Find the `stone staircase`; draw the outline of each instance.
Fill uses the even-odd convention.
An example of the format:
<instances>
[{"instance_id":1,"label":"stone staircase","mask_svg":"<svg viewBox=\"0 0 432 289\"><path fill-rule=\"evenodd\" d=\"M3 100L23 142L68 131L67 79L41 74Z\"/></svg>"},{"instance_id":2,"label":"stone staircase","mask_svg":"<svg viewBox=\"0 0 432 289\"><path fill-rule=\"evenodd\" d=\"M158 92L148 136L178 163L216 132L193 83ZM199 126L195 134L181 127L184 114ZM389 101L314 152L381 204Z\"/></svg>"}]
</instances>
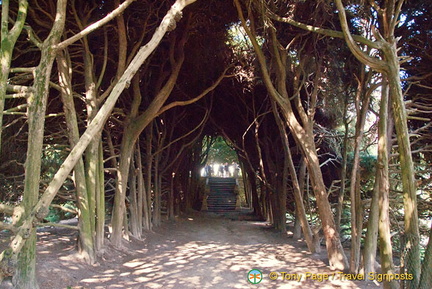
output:
<instances>
[{"instance_id":1,"label":"stone staircase","mask_svg":"<svg viewBox=\"0 0 432 289\"><path fill-rule=\"evenodd\" d=\"M207 211L211 212L220 213L236 210L237 198L235 192L236 182L236 178L228 178L210 177L208 179L209 193L207 197Z\"/></svg>"}]
</instances>

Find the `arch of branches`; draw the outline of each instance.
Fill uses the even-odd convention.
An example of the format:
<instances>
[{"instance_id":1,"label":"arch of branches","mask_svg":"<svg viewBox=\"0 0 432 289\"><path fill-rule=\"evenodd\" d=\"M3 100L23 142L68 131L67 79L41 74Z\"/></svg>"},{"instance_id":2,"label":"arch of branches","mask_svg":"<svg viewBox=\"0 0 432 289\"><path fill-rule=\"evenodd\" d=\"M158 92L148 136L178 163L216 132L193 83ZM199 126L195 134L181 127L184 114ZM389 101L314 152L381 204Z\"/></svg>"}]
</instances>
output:
<instances>
[{"instance_id":1,"label":"arch of branches","mask_svg":"<svg viewBox=\"0 0 432 289\"><path fill-rule=\"evenodd\" d=\"M166 1L65 1L2 1L1 6L0 149L0 229L9 231L13 240L1 255L0 280L13 277L15 288L35 288L35 230L39 223L74 216L78 216L79 249L89 263L93 263L104 246L105 224L112 226L111 242L118 247L127 236L142 238L144 233L183 212L201 209L205 187L200 171L207 162L211 146L222 137L234 152L242 170L244 205L282 232L286 232L288 222L294 221L294 236L302 236L312 252L320 249L320 238L325 244L331 268L353 272L376 272L375 263L378 251L382 273L396 274L395 264L412 277L405 288L428 288L432 287L430 225L427 220L431 213L431 72L431 4L414 1L374 1L345 4L340 1L202 1L188 0ZM350 259L346 259L342 243L349 239ZM400 283L386 280L386 286L397 288Z\"/></svg>"}]
</instances>

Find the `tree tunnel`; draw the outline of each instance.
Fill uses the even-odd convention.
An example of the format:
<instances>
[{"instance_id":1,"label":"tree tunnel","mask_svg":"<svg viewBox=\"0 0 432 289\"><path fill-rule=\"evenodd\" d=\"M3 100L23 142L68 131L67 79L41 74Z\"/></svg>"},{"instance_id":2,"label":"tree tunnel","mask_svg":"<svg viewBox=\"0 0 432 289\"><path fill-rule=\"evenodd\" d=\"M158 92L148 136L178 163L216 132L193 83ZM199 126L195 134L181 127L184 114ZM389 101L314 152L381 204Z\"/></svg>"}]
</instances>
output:
<instances>
[{"instance_id":1,"label":"tree tunnel","mask_svg":"<svg viewBox=\"0 0 432 289\"><path fill-rule=\"evenodd\" d=\"M23 288L31 288L34 277L35 224L68 214L78 215L79 248L88 263L94 263L105 244L106 224L110 227L110 242L118 248L129 235L141 240L146 232L183 213L202 209L209 173L202 169L210 165L235 165L239 172L235 177L241 180L242 206L250 208L256 217L269 223L277 231L287 233L287 224L292 221L296 238L302 236L312 253L325 243L330 267L360 273L362 240L371 256L376 254L377 233L380 229L380 246L391 246L381 258L386 261L382 272L393 273L390 230L402 230L397 224L404 222L405 241L411 246L404 257L413 264L403 270L413 273L418 284L420 271L420 234L426 237L428 230L418 225L430 212L430 206L417 205L417 199L428 201L430 189L430 73L423 61L431 61L427 30L420 27L431 25L418 19L432 9L408 2L401 11L388 3L352 5L345 9L340 1L198 1L188 0L166 1L58 1L19 1L9 7L9 1L2 1L2 73L0 79L0 206L1 228L12 231L15 240L2 254L1 279L15 274ZM390 222L388 213L390 192L394 193L395 215ZM350 261L346 259L342 241L349 239L351 248ZM212 177L233 177L235 173L216 169ZM374 257L365 261L366 270L373 270ZM407 80L400 80L400 64L406 70ZM398 26L394 20L402 14L407 21ZM399 63L399 47L407 61ZM413 44L413 34L421 41ZM388 227L377 227L378 221Z\"/></svg>"}]
</instances>

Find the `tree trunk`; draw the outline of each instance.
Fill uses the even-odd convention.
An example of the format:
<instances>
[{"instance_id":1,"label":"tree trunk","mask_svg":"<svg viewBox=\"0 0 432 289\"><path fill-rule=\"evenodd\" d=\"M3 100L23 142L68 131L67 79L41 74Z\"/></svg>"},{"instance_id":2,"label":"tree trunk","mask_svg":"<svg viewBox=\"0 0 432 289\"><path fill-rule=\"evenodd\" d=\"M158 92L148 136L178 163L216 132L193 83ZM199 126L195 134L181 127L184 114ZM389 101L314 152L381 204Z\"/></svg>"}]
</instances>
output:
<instances>
[{"instance_id":1,"label":"tree trunk","mask_svg":"<svg viewBox=\"0 0 432 289\"><path fill-rule=\"evenodd\" d=\"M276 190L274 199L274 203L273 216L275 227L279 232L286 234L287 230L286 225L286 216L287 208L286 210L287 202L288 180L288 164L285 156L283 160L282 180L279 179L279 174L274 174L273 178L272 183L276 184ZM267 147L265 148L270 148L270 143ZM266 154L270 154L266 149Z\"/></svg>"},{"instance_id":2,"label":"tree trunk","mask_svg":"<svg viewBox=\"0 0 432 289\"><path fill-rule=\"evenodd\" d=\"M167 211L169 220L173 220L175 219L174 208L174 204L175 200L174 197L174 193L175 173L172 173L170 180L170 187L168 199L168 209Z\"/></svg>"},{"instance_id":3,"label":"tree trunk","mask_svg":"<svg viewBox=\"0 0 432 289\"><path fill-rule=\"evenodd\" d=\"M423 262L422 267L419 285L418 289L429 289L432 285L432 224L431 222L431 227L429 233L429 240L426 249Z\"/></svg>"},{"instance_id":4,"label":"tree trunk","mask_svg":"<svg viewBox=\"0 0 432 289\"><path fill-rule=\"evenodd\" d=\"M251 193L252 204L251 205L254 211L254 214L260 219L262 219L264 215L263 214L260 203L258 193L256 182L256 178L255 174L253 170L249 165L245 165L245 172L247 176L247 181L249 185Z\"/></svg>"},{"instance_id":5,"label":"tree trunk","mask_svg":"<svg viewBox=\"0 0 432 289\"><path fill-rule=\"evenodd\" d=\"M328 203L326 188L322 176L318 159L316 156L316 152L315 145L312 138L309 145L314 148L311 150L306 150L306 162L308 166L308 170L313 188L316 198L319 213L325 238L330 267L339 270L343 270L347 268L348 263L337 231L329 202ZM313 151L315 154L309 154Z\"/></svg>"},{"instance_id":6,"label":"tree trunk","mask_svg":"<svg viewBox=\"0 0 432 289\"><path fill-rule=\"evenodd\" d=\"M301 238L302 236L302 225L301 225L299 213L296 206L295 210L293 215L295 219L294 218L293 231L293 239L297 240ZM309 250L309 247L308 248Z\"/></svg>"},{"instance_id":7,"label":"tree trunk","mask_svg":"<svg viewBox=\"0 0 432 289\"><path fill-rule=\"evenodd\" d=\"M141 147L138 142L137 147L136 161L138 170L138 183L139 199L141 199L142 205L142 212L141 216L143 219L142 226L144 230L149 231L151 230L151 214L149 204L149 199L148 195L150 195L150 191L147 190L145 186L144 174L141 156Z\"/></svg>"},{"instance_id":8,"label":"tree trunk","mask_svg":"<svg viewBox=\"0 0 432 289\"><path fill-rule=\"evenodd\" d=\"M96 231L96 196L99 195L99 191L104 189L99 187L100 182L99 178L100 176L99 169L104 165L99 163L101 158L99 155L99 150L101 139L101 132L99 132L94 135L92 140L88 146L85 153L85 162L88 208L90 219L89 218L93 239ZM91 123L97 114L100 108L98 97L98 89L95 77L93 55L90 50L87 38L83 37L83 43L84 53L83 53L85 89L86 89L85 96L86 101L85 101L87 113L87 126Z\"/></svg>"},{"instance_id":9,"label":"tree trunk","mask_svg":"<svg viewBox=\"0 0 432 289\"><path fill-rule=\"evenodd\" d=\"M185 57L184 53L185 35L183 35L184 38L180 41L178 49L179 55L173 68L170 76L164 86L157 94L147 108L141 115L137 116L138 113L137 108L133 106L133 109L126 125L122 139L119 167L117 173L116 192L112 217L112 234L111 238L113 245L117 247L121 245L121 238L123 222L123 218L125 211L125 200L129 168L132 156L133 148L140 134L151 122L158 114L173 89L176 82ZM133 82L135 99L141 100L139 88L139 78L135 78ZM171 48L170 54L174 59L174 52Z\"/></svg>"},{"instance_id":10,"label":"tree trunk","mask_svg":"<svg viewBox=\"0 0 432 289\"><path fill-rule=\"evenodd\" d=\"M279 172L280 170L278 166L271 158L270 148L272 144L268 142L262 144L265 153L261 152L260 146L258 146L260 158L260 167L262 171L267 170L271 173L267 174L262 172L262 177L264 181L263 184L269 197L269 213L271 222L276 230L282 233L286 233L286 203L288 184L288 168L286 162L286 158L282 158L282 178L279 177ZM258 132L255 133L257 137L256 142L259 143Z\"/></svg>"},{"instance_id":11,"label":"tree trunk","mask_svg":"<svg viewBox=\"0 0 432 289\"><path fill-rule=\"evenodd\" d=\"M267 222L270 222L271 220L270 216L269 203L269 196L265 186L263 186L261 181L259 181L259 185L258 187L260 199L260 201L262 204L262 205L263 216Z\"/></svg>"},{"instance_id":12,"label":"tree trunk","mask_svg":"<svg viewBox=\"0 0 432 289\"><path fill-rule=\"evenodd\" d=\"M89 125L77 144L72 150L59 169L41 197L28 216L23 222L17 234L11 242L9 248L2 252L0 256L0 262L7 262L16 259L17 254L21 251L26 242L25 236L33 226L33 221L36 216L41 217L45 216L48 211L48 207L73 168L80 158L95 134L101 131L103 126L110 114L119 96L143 63L159 44L177 14L186 6L196 1L194 0L177 0L164 18L149 42L141 48L113 89L96 116ZM76 41L76 37L61 44L62 48L72 41ZM64 7L66 1L59 0L58 7ZM41 75L36 75L39 77L34 81L38 84L40 79L46 77ZM57 13L57 17L62 17L65 13ZM48 45L48 51L52 52L52 46ZM4 278L3 272L0 279ZM34 282L32 288L36 287ZM55 24L59 23L61 21L56 21ZM42 94L47 96L47 93Z\"/></svg>"},{"instance_id":13,"label":"tree trunk","mask_svg":"<svg viewBox=\"0 0 432 289\"><path fill-rule=\"evenodd\" d=\"M312 214L311 209L309 201L310 200L310 196L309 175L308 176L307 171L306 164L304 158L302 158L300 164L298 180L299 178L299 190L303 205L304 203L305 198L306 200L307 207L304 207L305 215L305 221L308 222L307 219L306 213L308 210L310 217ZM310 230L311 230L313 246L315 252L320 253L321 251L321 247L319 237L319 231L317 232L312 232L311 228L307 222L309 229ZM304 199L304 195L306 191L306 196ZM309 218L312 219L312 217Z\"/></svg>"},{"instance_id":14,"label":"tree trunk","mask_svg":"<svg viewBox=\"0 0 432 289\"><path fill-rule=\"evenodd\" d=\"M407 114L404 102L404 96L401 87L399 62L397 52L396 41L395 39L386 54L386 58L389 64L389 70L387 75L390 91L390 99L396 131L401 170L402 184L404 200L404 229L405 247L403 249L405 256L405 262L402 266L405 272L413 275L414 280L405 282L406 289L416 289L419 283L421 269L420 256L420 240L416 190L414 165L412 157L407 120Z\"/></svg>"},{"instance_id":15,"label":"tree trunk","mask_svg":"<svg viewBox=\"0 0 432 289\"><path fill-rule=\"evenodd\" d=\"M87 187L87 209L89 216L89 221L96 251L102 250L104 240L105 204L104 173L104 168L102 142L102 134L100 130L94 136L87 148L85 154L86 183ZM100 108L100 101L98 97L98 86L95 75L95 70L93 58L94 57L90 50L87 38L83 37L84 57L84 73L86 93L87 124L90 124L96 116Z\"/></svg>"},{"instance_id":16,"label":"tree trunk","mask_svg":"<svg viewBox=\"0 0 432 289\"><path fill-rule=\"evenodd\" d=\"M299 223L303 232L304 237L309 250L312 254L316 252L316 248L314 244L312 232L308 223L304 206L302 192L295 167L293 161L292 156L289 145L289 141L287 133L285 127L278 111L277 110L276 103L272 102L273 111L276 119L281 136L283 140L285 160L285 164L289 171L291 178L292 185L294 194L295 202L296 214L295 212L296 219L296 223ZM304 181L304 175L303 178Z\"/></svg>"},{"instance_id":17,"label":"tree trunk","mask_svg":"<svg viewBox=\"0 0 432 289\"><path fill-rule=\"evenodd\" d=\"M419 225L418 218L414 166L412 158L406 112L400 77L400 67L397 44L397 40L394 34L397 25L400 12L403 1L398 2L394 0L390 1L385 1L383 8L376 11L379 18L381 33L375 43L368 42L368 45L375 45L382 53L382 60L369 56L360 49L354 40L349 29L344 7L341 0L335 0L336 5L339 12L339 17L344 36L347 44L355 57L360 61L375 70L383 73L387 77L390 94L390 100L393 110L393 115L396 131L398 143L399 159L401 168L402 184L404 195L404 213L406 246L404 250L406 253L406 263L402 265L404 271L409 274L413 274L413 280L406 282L407 288L418 288L420 269Z\"/></svg>"},{"instance_id":18,"label":"tree trunk","mask_svg":"<svg viewBox=\"0 0 432 289\"><path fill-rule=\"evenodd\" d=\"M326 188L324 182L314 141L314 135L311 127L301 128L293 112L284 100L279 99L281 109L284 113L285 118L292 132L298 146L302 149L302 153L305 159L316 200L319 214L326 243L327 252L329 260L329 264L332 269L343 270L347 268L348 264L340 239L339 234L336 230L334 219L328 199Z\"/></svg>"},{"instance_id":19,"label":"tree trunk","mask_svg":"<svg viewBox=\"0 0 432 289\"><path fill-rule=\"evenodd\" d=\"M100 134L99 132L90 143L86 151L85 156L86 179L87 193L88 206L90 226L93 233L95 232L96 224L96 195L97 187L99 184L98 178L99 176L98 170L99 164L99 158L98 154L99 150Z\"/></svg>"},{"instance_id":20,"label":"tree trunk","mask_svg":"<svg viewBox=\"0 0 432 289\"><path fill-rule=\"evenodd\" d=\"M301 225L302 231L308 248L311 253L320 252L319 245L314 240L313 235L306 216L306 211L304 206L302 192L295 169L294 164L292 160L291 152L288 150L288 159L290 172L294 193L296 208L296 218L298 218Z\"/></svg>"},{"instance_id":21,"label":"tree trunk","mask_svg":"<svg viewBox=\"0 0 432 289\"><path fill-rule=\"evenodd\" d=\"M155 155L154 166L154 173L153 177L154 181L153 185L154 189L154 199L153 218L153 227L157 227L161 225L161 177L159 173L159 155Z\"/></svg>"},{"instance_id":22,"label":"tree trunk","mask_svg":"<svg viewBox=\"0 0 432 289\"><path fill-rule=\"evenodd\" d=\"M58 43L63 32L64 27L67 1L63 0L57 1L57 9L56 18L49 35L41 47L41 57L39 65L36 69L32 95L28 99L28 133L29 137L27 151L27 156L25 166L25 174L23 200L24 213L20 219L20 223L29 216L34 205L38 202L41 165L41 158L43 145L45 116L49 87L49 82L53 64L55 57L55 51L51 48ZM29 231L29 237L18 255L17 271L13 279L14 288L26 289L27 288L38 288L36 277L36 230L33 226Z\"/></svg>"},{"instance_id":23,"label":"tree trunk","mask_svg":"<svg viewBox=\"0 0 432 289\"><path fill-rule=\"evenodd\" d=\"M152 209L153 205L152 194L153 191L152 186L152 179L153 157L152 147L153 137L153 125L150 125L146 130L146 164L145 185L147 194L149 219L150 231L152 228Z\"/></svg>"},{"instance_id":24,"label":"tree trunk","mask_svg":"<svg viewBox=\"0 0 432 289\"><path fill-rule=\"evenodd\" d=\"M94 263L95 259L95 254L93 238L93 232L91 228L91 220L88 202L85 168L82 158L78 160L78 161L74 169L74 181L77 194L77 199L79 230L79 247L80 253L86 261L90 264ZM69 60L64 51L57 53L57 65L59 73L59 81L61 89L61 95L68 133L68 137L71 148L72 148L79 142L79 130L76 110L73 98L72 91L71 75L70 71Z\"/></svg>"},{"instance_id":25,"label":"tree trunk","mask_svg":"<svg viewBox=\"0 0 432 289\"><path fill-rule=\"evenodd\" d=\"M131 233L136 239L141 239L141 234L142 228L140 225L140 221L143 217L139 215L138 204L138 195L137 184L137 170L133 161L130 165L129 182L129 206L130 220L129 224Z\"/></svg>"},{"instance_id":26,"label":"tree trunk","mask_svg":"<svg viewBox=\"0 0 432 289\"><path fill-rule=\"evenodd\" d=\"M286 223L286 216L287 208L286 210L287 202L287 196L288 186L287 182L288 176L288 169L285 163L284 168L283 176L284 180L283 182L282 180L282 188L277 192L276 205L278 209L277 215L276 217L279 228L278 228L281 233L285 233L287 232Z\"/></svg>"},{"instance_id":27,"label":"tree trunk","mask_svg":"<svg viewBox=\"0 0 432 289\"><path fill-rule=\"evenodd\" d=\"M123 134L120 152L121 157L117 171L116 186L116 191L114 199L114 203L111 221L112 228L111 241L114 246L120 247L123 233L124 217L126 210L125 201L126 197L127 181L129 176L130 166L133 150L135 144L135 140L134 131L128 127L127 127Z\"/></svg>"},{"instance_id":28,"label":"tree trunk","mask_svg":"<svg viewBox=\"0 0 432 289\"><path fill-rule=\"evenodd\" d=\"M365 76L364 65L362 65L360 78L357 89L356 104L357 119L356 124L356 129L354 139L354 152L353 165L351 175L350 195L351 199L351 245L350 268L351 274L358 274L360 268L361 242L363 223L363 209L361 200L360 183L360 150L363 138L363 132L370 100L369 94L365 91L364 86L366 81Z\"/></svg>"},{"instance_id":29,"label":"tree trunk","mask_svg":"<svg viewBox=\"0 0 432 289\"><path fill-rule=\"evenodd\" d=\"M1 28L0 39L0 76L0 157L2 152L1 145L2 147L2 142L3 114L8 82L10 67L15 44L24 26L27 14L28 4L28 0L20 0L18 4L18 13L13 26L11 30L9 30L10 17L9 12L9 0L3 0L1 4Z\"/></svg>"},{"instance_id":30,"label":"tree trunk","mask_svg":"<svg viewBox=\"0 0 432 289\"><path fill-rule=\"evenodd\" d=\"M373 191L373 194L369 210L369 214L367 226L367 231L365 239L364 249L363 253L364 267L364 272L365 276L369 276L369 272L370 273L376 272L375 264L376 260L377 244L378 235L379 209L379 196L378 177L376 173L375 183Z\"/></svg>"},{"instance_id":31,"label":"tree trunk","mask_svg":"<svg viewBox=\"0 0 432 289\"><path fill-rule=\"evenodd\" d=\"M103 145L101 140L99 143L98 157L99 155L98 166L99 164L98 171L98 184L96 194L96 220L95 245L95 249L98 253L103 249L105 237L105 185L104 170L103 149Z\"/></svg>"},{"instance_id":32,"label":"tree trunk","mask_svg":"<svg viewBox=\"0 0 432 289\"><path fill-rule=\"evenodd\" d=\"M377 178L379 194L379 236L380 246L381 268L382 274L394 274L394 268L392 251L390 230L389 209L389 183L388 160L388 144L387 133L388 129L387 125L388 115L388 88L387 84L383 84L382 91L382 95L380 107L380 111L378 135L378 149L377 172ZM389 282L385 279L384 284L384 288L395 289L399 288L398 282L394 281Z\"/></svg>"},{"instance_id":33,"label":"tree trunk","mask_svg":"<svg viewBox=\"0 0 432 289\"><path fill-rule=\"evenodd\" d=\"M245 195L245 200L249 209L251 209L253 208L252 203L252 194L250 184L248 180L248 175L245 169L245 164L244 166L243 161L240 161L240 165L239 163L242 172L242 176L241 176L243 183Z\"/></svg>"},{"instance_id":34,"label":"tree trunk","mask_svg":"<svg viewBox=\"0 0 432 289\"><path fill-rule=\"evenodd\" d=\"M364 269L365 275L371 272L376 272L375 266L377 243L380 221L380 195L381 193L380 188L381 178L378 174L385 175L381 170L378 165L378 160L377 162L376 173L376 177L374 186L373 197L371 203L369 216L367 229L367 233L365 241L364 256ZM388 108L382 113L388 116L384 117L387 119L386 126L381 128L382 130L386 130L387 138L387 142L382 144L384 150L384 146L387 146L387 156L389 156L391 151L391 146L387 144L391 143L393 131L393 122L392 118L388 114ZM388 104L388 88L387 84L384 84L381 93L385 93L384 100L381 100ZM378 136L378 139L385 136L383 131L383 134ZM381 188L384 188L384 184L382 184ZM380 124L378 122L378 127Z\"/></svg>"},{"instance_id":35,"label":"tree trunk","mask_svg":"<svg viewBox=\"0 0 432 289\"><path fill-rule=\"evenodd\" d=\"M137 143L135 147L135 152L134 156L136 185L137 195L137 226L139 227L140 235L140 239L143 228L143 212L144 200L145 191L143 190L143 186L139 186L140 179L140 177L142 182L142 172L141 155L139 151L140 149L139 141L137 141Z\"/></svg>"},{"instance_id":36,"label":"tree trunk","mask_svg":"<svg viewBox=\"0 0 432 289\"><path fill-rule=\"evenodd\" d=\"M344 136L342 148L342 153L341 176L341 186L339 191L337 207L336 208L335 220L336 224L336 228L339 233L341 232L341 220L343 212L344 203L344 199L346 186L347 168L348 146L349 126L347 114L348 106L348 101L346 101L344 107L343 124L344 122Z\"/></svg>"},{"instance_id":37,"label":"tree trunk","mask_svg":"<svg viewBox=\"0 0 432 289\"><path fill-rule=\"evenodd\" d=\"M275 216L277 215L276 206L275 201L276 203L276 194L277 193L273 192L267 188L265 188L266 193L267 197L267 222L273 225L274 229L275 227Z\"/></svg>"},{"instance_id":38,"label":"tree trunk","mask_svg":"<svg viewBox=\"0 0 432 289\"><path fill-rule=\"evenodd\" d=\"M276 43L277 39L273 39L274 52L278 58L276 62L280 63L278 77L278 90L274 85L268 69L265 56L255 36L252 32L245 20L239 1L235 0L237 11L243 26L251 41L257 56L262 73L263 80L269 94L278 105L281 110L287 125L292 133L297 145L301 150L307 165L317 202L318 209L326 242L329 264L332 269L343 270L347 268L348 264L335 224L322 175L320 165L314 140L313 125L312 120L305 115L306 113L300 109L297 111L301 119L301 123L297 118L292 107L290 98L285 86L286 80L286 65L281 65L286 62L286 51L280 54Z\"/></svg>"}]
</instances>

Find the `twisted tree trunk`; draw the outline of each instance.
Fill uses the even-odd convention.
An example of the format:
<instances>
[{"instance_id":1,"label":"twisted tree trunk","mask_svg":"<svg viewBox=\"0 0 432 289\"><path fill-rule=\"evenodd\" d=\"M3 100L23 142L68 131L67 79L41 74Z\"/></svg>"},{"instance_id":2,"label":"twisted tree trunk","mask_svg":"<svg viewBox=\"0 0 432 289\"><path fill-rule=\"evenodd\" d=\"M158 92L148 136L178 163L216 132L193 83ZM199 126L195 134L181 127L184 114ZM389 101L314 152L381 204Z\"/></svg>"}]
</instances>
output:
<instances>
[{"instance_id":1,"label":"twisted tree trunk","mask_svg":"<svg viewBox=\"0 0 432 289\"><path fill-rule=\"evenodd\" d=\"M46 216L48 208L59 189L72 170L95 135L100 132L121 93L129 83L142 64L158 45L177 15L186 6L197 0L177 0L164 18L149 42L141 48L109 95L104 104L61 166L37 203L31 207L25 217L21 218L21 225L16 235L10 243L9 248L2 252L0 256L0 261L5 267L0 273L0 281L14 270L13 266L18 255L28 241L28 232L32 232L35 218L42 218ZM77 35L57 45L54 40L61 37L61 33L55 33L53 38L49 37L46 42L53 41L48 45L43 45L43 52L35 83L35 96L39 97L29 99L33 104L31 115L39 117L39 122L33 123L31 131L43 138L44 109L43 103L45 97L47 96L48 82L56 49L61 49L72 43L98 27L116 15L110 14L103 21L97 22ZM40 169L40 150L38 155L35 151L42 147L40 138L37 142L29 142L34 150L33 157L36 162L28 167L32 170ZM55 14L59 21L55 21L56 31L64 22L64 11L66 4L66 0L58 0L58 7L59 13ZM31 194L39 191L39 183L37 180L37 190L35 180L39 179L39 175L31 174L26 189ZM25 284L29 284L29 279L33 279L30 288L37 288L34 278L26 278ZM125 3L130 4L131 0L123 2L121 9L126 9ZM26 277L35 270L23 271ZM30 249L34 245L34 239L29 243ZM34 258L34 254L29 250L29 256ZM46 84L42 85L44 79ZM116 10L118 12L123 10Z\"/></svg>"},{"instance_id":2,"label":"twisted tree trunk","mask_svg":"<svg viewBox=\"0 0 432 289\"><path fill-rule=\"evenodd\" d=\"M398 144L399 158L401 169L402 185L404 193L404 204L405 228L404 233L406 240L406 244L404 250L406 253L405 264L402 264L403 271L413 276L413 280L406 283L407 288L417 288L419 283L421 266L420 260L419 226L418 217L414 166L411 151L407 119L407 114L404 102L404 97L401 86L400 73L400 67L398 54L397 41L394 34L402 6L404 1L395 1L397 0L386 1L382 8L376 3L374 3L380 19L381 31L376 31L375 36L378 39L374 42L367 41L368 45L381 51L383 59L374 58L366 54L359 48L349 30L344 7L341 0L335 0L337 8L339 12L339 17L346 42L354 56L360 61L378 72L382 72L388 82L390 97Z\"/></svg>"},{"instance_id":3,"label":"twisted tree trunk","mask_svg":"<svg viewBox=\"0 0 432 289\"><path fill-rule=\"evenodd\" d=\"M326 189L321 171L320 165L314 140L313 123L305 111L297 109L302 122L298 120L293 108L284 83L286 82L286 65L283 65L286 58L285 52L279 53L279 49L277 45L277 40L273 34L272 45L274 46L274 50L276 61L279 65L278 70L278 82L280 83L276 88L270 75L265 56L256 38L256 36L249 27L243 15L242 9L238 0L235 0L235 4L244 29L251 40L253 46L263 75L263 80L270 95L280 108L288 127L292 133L297 145L301 150L306 162L314 192L316 197L319 214L321 221L324 234L330 267L333 269L344 270L348 267L348 262L341 243L339 235L337 231L331 208L329 203Z\"/></svg>"},{"instance_id":4,"label":"twisted tree trunk","mask_svg":"<svg viewBox=\"0 0 432 289\"><path fill-rule=\"evenodd\" d=\"M388 86L384 83L382 90L382 95L380 107L379 132L377 169L377 177L379 196L379 226L378 224L380 246L381 268L382 273L387 274L394 274L394 267L392 250L390 226L389 211L389 179L388 156L389 156L388 149L387 128L388 108ZM399 288L398 282L394 281L389 282L385 279L384 284L384 288L388 288L395 289Z\"/></svg>"},{"instance_id":5,"label":"twisted tree trunk","mask_svg":"<svg viewBox=\"0 0 432 289\"><path fill-rule=\"evenodd\" d=\"M91 228L91 219L89 210L87 189L85 167L84 162L81 157L78 161L74 169L74 181L77 193L77 206L79 209L78 219L79 225L79 247L81 255L91 264L95 262L95 252L93 236L93 232ZM59 80L61 91L61 97L63 104L63 108L65 115L66 123L68 130L68 137L70 145L72 148L79 142L79 130L77 117L72 92L71 76L68 57L64 51L57 53L57 65L59 73Z\"/></svg>"},{"instance_id":6,"label":"twisted tree trunk","mask_svg":"<svg viewBox=\"0 0 432 289\"><path fill-rule=\"evenodd\" d=\"M42 162L41 158L43 146L45 118L50 78L53 64L56 56L56 51L51 48L59 42L63 33L67 0L58 0L56 17L50 33L47 38L41 45L41 58L38 66L36 69L32 95L28 99L28 133L29 137L27 149L27 156L25 166L25 177L24 184L23 201L21 205L24 209L23 215L19 218L18 223L24 222L30 215L32 209L38 201L41 167ZM18 253L18 261L15 274L13 278L14 288L26 289L27 288L38 288L36 277L36 230L33 226L29 229L25 244Z\"/></svg>"}]
</instances>

